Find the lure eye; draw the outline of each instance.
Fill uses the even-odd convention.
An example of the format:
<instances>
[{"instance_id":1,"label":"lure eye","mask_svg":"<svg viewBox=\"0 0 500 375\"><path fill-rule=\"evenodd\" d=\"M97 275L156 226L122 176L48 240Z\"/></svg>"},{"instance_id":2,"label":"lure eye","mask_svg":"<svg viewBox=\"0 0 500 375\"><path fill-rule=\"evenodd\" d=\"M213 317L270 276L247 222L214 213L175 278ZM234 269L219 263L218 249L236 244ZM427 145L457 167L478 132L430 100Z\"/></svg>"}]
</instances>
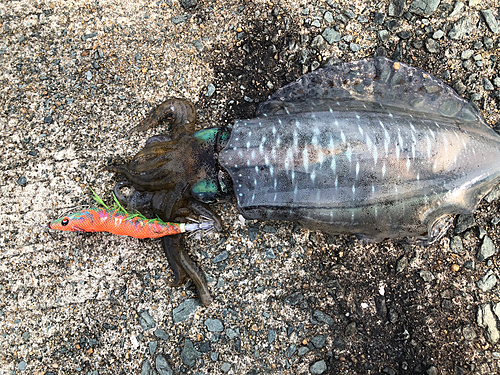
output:
<instances>
[{"instance_id":1,"label":"lure eye","mask_svg":"<svg viewBox=\"0 0 500 375\"><path fill-rule=\"evenodd\" d=\"M68 218L64 218L61 222L62 227L63 226L67 226L69 224L69 220Z\"/></svg>"}]
</instances>

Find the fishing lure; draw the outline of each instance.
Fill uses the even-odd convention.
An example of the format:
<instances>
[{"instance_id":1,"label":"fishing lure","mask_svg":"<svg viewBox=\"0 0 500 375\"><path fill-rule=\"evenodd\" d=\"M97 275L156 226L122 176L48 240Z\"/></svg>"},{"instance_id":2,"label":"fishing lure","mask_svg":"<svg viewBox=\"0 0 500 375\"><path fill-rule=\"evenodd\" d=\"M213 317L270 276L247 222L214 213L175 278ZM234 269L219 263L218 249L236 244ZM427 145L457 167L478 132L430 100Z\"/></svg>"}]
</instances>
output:
<instances>
[{"instance_id":1,"label":"fishing lure","mask_svg":"<svg viewBox=\"0 0 500 375\"><path fill-rule=\"evenodd\" d=\"M159 219L148 219L140 214L130 214L121 207L107 207L98 196L94 194L94 199L103 205L103 207L91 208L65 216L50 222L47 226L51 229L65 231L88 232L106 232L118 235L129 236L135 238L156 238L200 230L209 230L213 228L213 222L187 223L181 223L165 222Z\"/></svg>"}]
</instances>

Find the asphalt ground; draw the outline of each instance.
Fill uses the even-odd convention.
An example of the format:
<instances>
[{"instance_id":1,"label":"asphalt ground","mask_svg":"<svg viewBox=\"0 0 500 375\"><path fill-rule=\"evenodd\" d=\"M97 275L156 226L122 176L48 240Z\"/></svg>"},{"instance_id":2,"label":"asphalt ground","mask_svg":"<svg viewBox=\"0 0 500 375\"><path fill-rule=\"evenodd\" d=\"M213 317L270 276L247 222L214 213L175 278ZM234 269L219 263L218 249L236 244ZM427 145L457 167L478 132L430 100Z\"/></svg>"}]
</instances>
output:
<instances>
[{"instance_id":1,"label":"asphalt ground","mask_svg":"<svg viewBox=\"0 0 500 375\"><path fill-rule=\"evenodd\" d=\"M193 283L175 289L168 285L171 273L158 241L133 239L105 234L50 233L46 223L79 205L92 204L90 187L108 202L117 177L102 169L108 164L128 160L144 146L147 137L167 129L154 129L143 135L130 132L154 106L173 96L193 100L199 112L199 128L231 124L234 119L252 117L256 107L278 88L321 66L382 55L422 68L452 86L463 97L474 100L490 127L497 125L500 92L498 23L499 4L494 0L457 2L445 1L226 1L23 1L0 2L0 271L0 373L5 374L292 374L492 374L499 371L498 326L498 274L499 214L495 195L482 203L473 217L464 218L437 243L427 247L388 241L380 244L364 244L349 236L332 237L283 222L249 222L238 215L234 201L214 206L224 222L224 231L187 239L189 252L207 276L215 301L209 308L199 306ZM485 243L494 254L483 260L478 256ZM481 290L476 282L490 283Z\"/></svg>"}]
</instances>

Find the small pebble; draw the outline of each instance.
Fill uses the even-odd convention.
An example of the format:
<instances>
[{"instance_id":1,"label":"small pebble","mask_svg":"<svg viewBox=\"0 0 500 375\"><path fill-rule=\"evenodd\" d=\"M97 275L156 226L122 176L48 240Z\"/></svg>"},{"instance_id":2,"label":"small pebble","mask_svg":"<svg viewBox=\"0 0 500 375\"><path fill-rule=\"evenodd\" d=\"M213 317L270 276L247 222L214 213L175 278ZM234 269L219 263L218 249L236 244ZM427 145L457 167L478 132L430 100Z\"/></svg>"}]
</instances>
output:
<instances>
[{"instance_id":1,"label":"small pebble","mask_svg":"<svg viewBox=\"0 0 500 375\"><path fill-rule=\"evenodd\" d=\"M454 264L451 266L451 270L454 272L458 272L460 270L460 266L458 264Z\"/></svg>"},{"instance_id":2,"label":"small pebble","mask_svg":"<svg viewBox=\"0 0 500 375\"><path fill-rule=\"evenodd\" d=\"M172 369L168 363L166 359L162 354L158 354L155 360L155 368L159 375L173 375L174 373Z\"/></svg>"},{"instance_id":3,"label":"small pebble","mask_svg":"<svg viewBox=\"0 0 500 375\"><path fill-rule=\"evenodd\" d=\"M424 270L420 271L420 277L426 282L432 282L435 278L431 272L427 270Z\"/></svg>"},{"instance_id":4,"label":"small pebble","mask_svg":"<svg viewBox=\"0 0 500 375\"><path fill-rule=\"evenodd\" d=\"M186 338L184 342L184 346L181 353L181 359L184 364L189 367L193 367L195 365L196 361L196 360L202 353L195 349L193 344L191 340Z\"/></svg>"},{"instance_id":5,"label":"small pebble","mask_svg":"<svg viewBox=\"0 0 500 375\"><path fill-rule=\"evenodd\" d=\"M478 279L477 285L478 287L481 291L486 292L490 291L496 285L497 281L497 279L495 275L492 270L489 270L479 281Z\"/></svg>"},{"instance_id":6,"label":"small pebble","mask_svg":"<svg viewBox=\"0 0 500 375\"><path fill-rule=\"evenodd\" d=\"M444 32L441 30L436 31L433 35L433 39L440 39L444 36Z\"/></svg>"},{"instance_id":7,"label":"small pebble","mask_svg":"<svg viewBox=\"0 0 500 375\"><path fill-rule=\"evenodd\" d=\"M325 12L325 13L323 17L325 21L325 22L330 23L334 22L333 21L333 17L331 12L329 11Z\"/></svg>"},{"instance_id":8,"label":"small pebble","mask_svg":"<svg viewBox=\"0 0 500 375\"><path fill-rule=\"evenodd\" d=\"M24 187L25 186L27 185L27 179L23 176L21 177L17 180L17 184Z\"/></svg>"},{"instance_id":9,"label":"small pebble","mask_svg":"<svg viewBox=\"0 0 500 375\"><path fill-rule=\"evenodd\" d=\"M485 20L485 21L492 33L496 34L500 31L498 23L491 9L487 9L485 10L481 10L481 13Z\"/></svg>"},{"instance_id":10,"label":"small pebble","mask_svg":"<svg viewBox=\"0 0 500 375\"><path fill-rule=\"evenodd\" d=\"M326 343L326 336L324 335L318 335L314 337L309 341L314 345L315 348L320 349L324 347Z\"/></svg>"},{"instance_id":11,"label":"small pebble","mask_svg":"<svg viewBox=\"0 0 500 375\"><path fill-rule=\"evenodd\" d=\"M426 48L429 53L437 53L440 51L440 47L438 42L435 40L431 38L430 38L426 40L425 44Z\"/></svg>"},{"instance_id":12,"label":"small pebble","mask_svg":"<svg viewBox=\"0 0 500 375\"><path fill-rule=\"evenodd\" d=\"M223 250L222 252L215 256L212 260L213 263L219 263L225 260L229 257L229 254L227 250Z\"/></svg>"},{"instance_id":13,"label":"small pebble","mask_svg":"<svg viewBox=\"0 0 500 375\"><path fill-rule=\"evenodd\" d=\"M448 34L449 37L454 40L460 40L465 36L471 33L473 29L473 23L471 19L467 17L462 17L464 18L459 19L453 26L451 30Z\"/></svg>"},{"instance_id":14,"label":"small pebble","mask_svg":"<svg viewBox=\"0 0 500 375\"><path fill-rule=\"evenodd\" d=\"M410 3L409 7L409 11L412 13L420 15L428 16L435 12L440 2L440 0L415 0Z\"/></svg>"},{"instance_id":15,"label":"small pebble","mask_svg":"<svg viewBox=\"0 0 500 375\"><path fill-rule=\"evenodd\" d=\"M178 307L174 308L174 309L172 313L174 323L177 323L185 320L189 318L191 314L193 314L198 308L201 305L198 299L188 299L180 304Z\"/></svg>"},{"instance_id":16,"label":"small pebble","mask_svg":"<svg viewBox=\"0 0 500 375\"><path fill-rule=\"evenodd\" d=\"M313 374L322 374L326 371L327 367L325 361L323 360L322 360L315 362L309 369L310 373Z\"/></svg>"},{"instance_id":17,"label":"small pebble","mask_svg":"<svg viewBox=\"0 0 500 375\"><path fill-rule=\"evenodd\" d=\"M186 9L197 6L198 0L180 0L180 3L183 8Z\"/></svg>"},{"instance_id":18,"label":"small pebble","mask_svg":"<svg viewBox=\"0 0 500 375\"><path fill-rule=\"evenodd\" d=\"M150 315L148 310L143 310L139 312L139 322L144 331L154 328L156 325L154 318Z\"/></svg>"},{"instance_id":19,"label":"small pebble","mask_svg":"<svg viewBox=\"0 0 500 375\"><path fill-rule=\"evenodd\" d=\"M207 91L205 95L206 97L210 97L214 94L216 89L214 85L211 82L207 87Z\"/></svg>"},{"instance_id":20,"label":"small pebble","mask_svg":"<svg viewBox=\"0 0 500 375\"><path fill-rule=\"evenodd\" d=\"M479 327L485 328L484 335L487 341L493 345L494 345L499 341L500 337L500 333L497 326L497 319L491 307L490 303L486 303L479 306L477 314L477 323Z\"/></svg>"},{"instance_id":21,"label":"small pebble","mask_svg":"<svg viewBox=\"0 0 500 375\"><path fill-rule=\"evenodd\" d=\"M340 41L341 39L340 35L337 31L332 28L325 28L325 29L322 34L322 36L327 43L330 44Z\"/></svg>"},{"instance_id":22,"label":"small pebble","mask_svg":"<svg viewBox=\"0 0 500 375\"><path fill-rule=\"evenodd\" d=\"M22 361L18 363L17 367L20 371L24 371L25 370L27 366L27 362L24 360L22 360Z\"/></svg>"},{"instance_id":23,"label":"small pebble","mask_svg":"<svg viewBox=\"0 0 500 375\"><path fill-rule=\"evenodd\" d=\"M473 326L469 325L466 326L462 328L462 334L465 340L471 341L475 339L477 335Z\"/></svg>"},{"instance_id":24,"label":"small pebble","mask_svg":"<svg viewBox=\"0 0 500 375\"><path fill-rule=\"evenodd\" d=\"M352 52L356 52L360 51L361 47L359 44L355 43L350 43L349 47Z\"/></svg>"},{"instance_id":25,"label":"small pebble","mask_svg":"<svg viewBox=\"0 0 500 375\"><path fill-rule=\"evenodd\" d=\"M493 242L490 237L486 235L487 236L484 236L482 244L475 258L479 261L483 261L494 255L496 252L496 248Z\"/></svg>"},{"instance_id":26,"label":"small pebble","mask_svg":"<svg viewBox=\"0 0 500 375\"><path fill-rule=\"evenodd\" d=\"M224 329L222 321L218 319L212 319L208 318L210 319L206 319L204 323L208 330L208 331L213 332L222 332Z\"/></svg>"},{"instance_id":27,"label":"small pebble","mask_svg":"<svg viewBox=\"0 0 500 375\"><path fill-rule=\"evenodd\" d=\"M485 90L488 91L493 91L494 89L494 87L491 81L487 78L483 78L483 85Z\"/></svg>"}]
</instances>

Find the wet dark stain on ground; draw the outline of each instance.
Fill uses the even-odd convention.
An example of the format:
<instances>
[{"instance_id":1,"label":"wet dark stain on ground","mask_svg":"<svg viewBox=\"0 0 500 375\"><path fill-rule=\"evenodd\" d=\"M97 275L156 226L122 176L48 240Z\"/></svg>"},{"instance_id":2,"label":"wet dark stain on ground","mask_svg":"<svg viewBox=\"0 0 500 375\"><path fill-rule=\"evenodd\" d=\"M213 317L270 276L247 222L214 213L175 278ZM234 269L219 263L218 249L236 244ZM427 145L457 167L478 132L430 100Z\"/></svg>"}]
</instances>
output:
<instances>
[{"instance_id":1,"label":"wet dark stain on ground","mask_svg":"<svg viewBox=\"0 0 500 375\"><path fill-rule=\"evenodd\" d=\"M351 373L417 374L432 373L437 365L441 374L466 374L471 351L462 334L462 327L472 323L475 318L471 303L464 301L469 295L453 287L453 282L457 282L457 274L449 268L455 260L437 246L422 248L400 244L384 244L361 246L352 238L334 238L318 233L319 242L311 243L312 254L305 272L317 275L315 284L303 285L299 277L288 281L289 285L298 286L287 302L298 309L310 311L312 322L319 324L314 311L321 311L330 317L330 337L334 351L322 350L330 374ZM213 68L217 90L213 98L202 97L198 106L208 110L212 102L223 102L226 106L218 121L230 125L234 119L253 117L258 104L279 88L297 79L313 61L322 61L317 52L300 43L301 37L297 27L287 23L286 15L275 9L271 19L261 20L250 19L238 34L234 46L220 45L205 53ZM432 59L421 51L407 50L404 43L380 46L372 51L374 55L382 55L410 63L423 68L427 64L435 65L440 60ZM440 274L440 280L425 282L420 274L421 269L431 270L433 275ZM420 267L412 267L407 264L418 258L424 264ZM325 296L330 296L333 303L325 305ZM361 306L362 300L369 305ZM330 244L340 243L341 247Z\"/></svg>"},{"instance_id":2,"label":"wet dark stain on ground","mask_svg":"<svg viewBox=\"0 0 500 375\"><path fill-rule=\"evenodd\" d=\"M301 39L296 25L295 27L286 16L276 8L272 13L272 17L264 20L249 19L248 24L241 26L241 31L237 33L235 42L233 46L219 45L207 52L207 60L209 60L214 71L214 83L217 88L216 97L210 98L202 97L200 107L204 106L213 99L226 101L226 105L222 120L231 124L233 119L249 118L254 117L258 104L266 100L268 96L278 89L300 77L302 66L300 62L301 57L297 41ZM313 60L317 53L313 52L306 60Z\"/></svg>"}]
</instances>

